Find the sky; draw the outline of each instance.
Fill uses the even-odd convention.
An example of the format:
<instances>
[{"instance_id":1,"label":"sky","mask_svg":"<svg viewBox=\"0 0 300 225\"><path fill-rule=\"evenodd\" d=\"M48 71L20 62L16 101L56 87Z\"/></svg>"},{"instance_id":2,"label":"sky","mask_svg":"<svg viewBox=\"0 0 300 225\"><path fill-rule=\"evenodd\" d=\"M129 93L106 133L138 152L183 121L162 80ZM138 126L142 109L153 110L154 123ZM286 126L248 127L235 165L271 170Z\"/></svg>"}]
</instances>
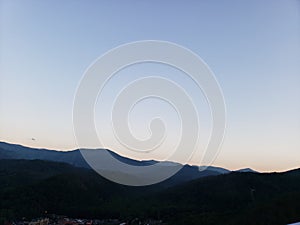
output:
<instances>
[{"instance_id":1,"label":"sky","mask_svg":"<svg viewBox=\"0 0 300 225\"><path fill-rule=\"evenodd\" d=\"M0 140L35 147L62 150L70 150L78 147L73 129L72 115L74 96L85 71L98 57L113 48L131 42L145 40L160 40L172 42L187 48L201 57L215 74L223 93L226 105L226 134L220 152L213 165L234 169L249 167L259 171L281 171L300 167L300 46L300 2L295 0L211 1L90 1L77 0L73 1L0 0ZM104 147L129 156L113 139L106 117L115 95L128 83L143 76L162 76L179 84L189 93L200 113L201 137L200 149L207 144L211 125L210 113L203 95L183 73L162 65L147 64L128 67L116 74L95 105L95 119L98 135L107 141ZM173 146L180 137L180 133L175 132L180 126L176 112L162 101L153 99L144 101L133 110L129 117L132 131L137 138L144 139L149 136L148 123L154 116L162 116L169 128L169 149ZM154 159L163 159L163 153L157 153ZM190 163L197 164L198 160L196 156Z\"/></svg>"}]
</instances>

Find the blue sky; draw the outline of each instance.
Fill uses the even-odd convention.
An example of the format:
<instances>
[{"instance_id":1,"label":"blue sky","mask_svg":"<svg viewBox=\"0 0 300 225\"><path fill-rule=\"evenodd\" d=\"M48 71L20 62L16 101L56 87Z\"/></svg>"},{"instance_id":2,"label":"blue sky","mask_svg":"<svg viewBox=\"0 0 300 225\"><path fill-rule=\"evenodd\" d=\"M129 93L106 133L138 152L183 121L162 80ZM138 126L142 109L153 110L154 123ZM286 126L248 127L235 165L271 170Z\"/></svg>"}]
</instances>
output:
<instances>
[{"instance_id":1,"label":"blue sky","mask_svg":"<svg viewBox=\"0 0 300 225\"><path fill-rule=\"evenodd\" d=\"M227 130L222 149L214 164L231 169L250 167L263 171L283 170L299 167L300 159L300 63L300 1L285 0L247 1L87 1L16 1L2 0L0 4L0 74L0 140L32 146L66 150L76 148L72 122L72 105L76 89L85 70L96 58L113 48L128 42L143 40L163 40L173 42L188 48L200 56L213 71L223 90L227 109ZM139 73L159 73L159 67L150 68L146 66L127 73L127 77L137 77ZM198 93L193 92L193 85L179 76L174 79L188 89L193 97L198 99ZM144 112L138 123L133 123L141 138L148 135L142 131L144 127L139 123L150 116ZM124 82L116 79L112 82L111 90L117 89ZM209 123L204 109L203 127L209 127ZM155 107L145 106L146 110L155 114ZM98 101L96 109L100 110L106 104ZM157 107L167 114L168 110L158 103ZM171 77L171 70L163 70L167 77ZM199 110L203 108L205 102L200 99ZM96 118L100 125L101 116ZM33 136L37 141L32 141Z\"/></svg>"}]
</instances>

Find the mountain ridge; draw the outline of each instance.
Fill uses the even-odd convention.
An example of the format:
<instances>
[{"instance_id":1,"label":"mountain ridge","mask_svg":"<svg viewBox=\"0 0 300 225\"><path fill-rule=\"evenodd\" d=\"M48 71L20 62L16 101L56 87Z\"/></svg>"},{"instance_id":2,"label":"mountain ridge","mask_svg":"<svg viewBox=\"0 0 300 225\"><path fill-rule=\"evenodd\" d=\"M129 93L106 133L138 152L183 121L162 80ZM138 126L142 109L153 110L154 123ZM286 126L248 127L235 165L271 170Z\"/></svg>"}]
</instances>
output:
<instances>
[{"instance_id":1,"label":"mountain ridge","mask_svg":"<svg viewBox=\"0 0 300 225\"><path fill-rule=\"evenodd\" d=\"M83 168L92 169L90 165L86 162L80 151L89 151L89 149L75 150L65 152L53 150L31 148L22 145L12 144L4 142L0 142L0 159L8 159L31 160L43 160L62 163L67 163L71 165L76 167ZM213 176L232 172L224 168L215 167L211 166L202 171L200 171L198 166L183 165L182 164L182 168L165 183L168 186L172 186L189 181L203 177L208 176ZM95 149L99 151L100 155L105 151L109 152L113 157L120 161L130 165L139 166L147 166L153 164L158 163L158 161L150 160L140 161L124 157L110 150L106 149ZM123 171L119 171L119 170L106 163L102 163L104 164L97 165L99 170L107 171L117 173L124 175ZM160 162L161 169L164 169L165 167L176 166L180 169L181 165L179 163L164 161L166 162ZM139 173L137 178L145 179L143 174Z\"/></svg>"},{"instance_id":2,"label":"mountain ridge","mask_svg":"<svg viewBox=\"0 0 300 225\"><path fill-rule=\"evenodd\" d=\"M92 150L107 151L115 158L128 164L135 165L144 164L148 165L157 163L158 162L174 164L179 164L181 163L166 161L146 160L142 160L132 159L121 155L109 149L103 149L99 148L91 149L76 149L65 151L57 150L53 149L39 148L28 147L20 144L8 143L9 142L0 141L0 159L36 159L52 161L59 162L65 162L78 167L90 168L79 151ZM182 166L187 166L200 169L207 168L213 171L217 172L221 174L230 172L232 171L225 168L214 166L199 166L186 164ZM237 171L244 172L257 172L249 168L243 168ZM26 149L26 152L21 151ZM25 152L27 154L21 154Z\"/></svg>"},{"instance_id":3,"label":"mountain ridge","mask_svg":"<svg viewBox=\"0 0 300 225\"><path fill-rule=\"evenodd\" d=\"M80 151L91 150L107 151L115 158L128 164L135 165L142 165L140 164L148 165L157 163L159 161L151 160L137 160L122 156L112 150L99 148L95 149L76 149L67 151L51 150L43 148L33 148L18 144L14 144L0 141L0 159L29 159L27 160L36 159L45 160L59 162L65 162L78 167L91 168L86 162L80 152ZM227 173L231 171L224 168L213 166L206 167L214 171L220 173ZM204 166L199 166L191 165L187 164L182 166L187 166L193 168L204 168ZM167 164L180 164L180 163L165 161L160 161L161 162Z\"/></svg>"},{"instance_id":4,"label":"mountain ridge","mask_svg":"<svg viewBox=\"0 0 300 225\"><path fill-rule=\"evenodd\" d=\"M156 185L140 187L125 186L110 181L100 176L92 170L72 166L66 163L62 163L38 160L17 160L1 159L0 164L0 223L22 217L35 218L44 214L45 210L49 213L60 214L78 218L119 218L123 220L138 218L154 218L158 220L162 219L166 224L179 225L183 224L196 225L200 224L207 225L223 224L234 225L263 225L267 224L280 225L299 220L300 204L300 169L279 173L249 173L233 172L216 176L208 176L171 186L166 186L161 183Z\"/></svg>"}]
</instances>

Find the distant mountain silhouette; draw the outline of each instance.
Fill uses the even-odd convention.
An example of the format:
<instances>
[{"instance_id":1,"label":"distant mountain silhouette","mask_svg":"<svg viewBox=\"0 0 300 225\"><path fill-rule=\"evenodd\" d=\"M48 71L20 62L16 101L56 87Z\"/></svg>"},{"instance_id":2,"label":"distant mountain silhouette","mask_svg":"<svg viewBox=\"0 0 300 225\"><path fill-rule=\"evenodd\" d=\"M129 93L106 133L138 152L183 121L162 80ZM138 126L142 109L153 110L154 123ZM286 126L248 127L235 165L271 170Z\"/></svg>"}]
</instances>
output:
<instances>
[{"instance_id":1,"label":"distant mountain silhouette","mask_svg":"<svg viewBox=\"0 0 300 225\"><path fill-rule=\"evenodd\" d=\"M246 168L242 169L236 170L236 172L247 172L258 173L258 172L250 168Z\"/></svg>"},{"instance_id":2,"label":"distant mountain silhouette","mask_svg":"<svg viewBox=\"0 0 300 225\"><path fill-rule=\"evenodd\" d=\"M73 166L77 167L90 168L89 164L85 161L79 150L67 151L59 151L43 149L38 149L27 147L21 145L11 144L3 142L0 142L0 159L13 159L36 160L42 160L58 162L67 163ZM184 165L182 169L175 175L167 180L169 181L168 185L176 185L176 184L196 179L201 177L210 176L229 173L229 170L217 167L209 166L204 171L199 171L199 167L201 169L205 167L203 167ZM121 156L114 152L106 149L98 149L94 151L98 151L100 153L105 151L110 153L114 157L119 160L125 163L132 165L141 166L145 166L157 163L157 161L151 160L145 161L141 161L135 160ZM175 166L179 163L169 162L161 162L165 166ZM108 165L102 165L104 170L114 170ZM82 151L92 151L87 149Z\"/></svg>"},{"instance_id":3,"label":"distant mountain silhouette","mask_svg":"<svg viewBox=\"0 0 300 225\"><path fill-rule=\"evenodd\" d=\"M35 160L35 159L51 161L59 162L63 162L79 167L89 168L89 166L83 158L79 150L70 151L62 152L64 151L59 151L43 149L38 149L27 147L21 145L11 144L3 142L0 142L0 159L18 159Z\"/></svg>"}]
</instances>

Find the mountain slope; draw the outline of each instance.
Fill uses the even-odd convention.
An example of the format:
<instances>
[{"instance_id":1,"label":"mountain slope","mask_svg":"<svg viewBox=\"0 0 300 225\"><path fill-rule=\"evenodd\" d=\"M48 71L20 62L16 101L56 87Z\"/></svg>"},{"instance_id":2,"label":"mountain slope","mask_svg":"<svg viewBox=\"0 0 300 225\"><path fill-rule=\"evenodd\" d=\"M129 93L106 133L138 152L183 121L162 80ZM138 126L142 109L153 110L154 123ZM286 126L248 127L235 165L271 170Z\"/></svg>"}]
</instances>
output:
<instances>
[{"instance_id":1,"label":"mountain slope","mask_svg":"<svg viewBox=\"0 0 300 225\"><path fill-rule=\"evenodd\" d=\"M50 213L64 214L75 217L106 218L133 218L137 217L162 219L169 224L203 224L250 225L254 224L261 225L269 224L276 225L282 225L300 220L300 170L296 170L280 173L263 174L243 172L234 172L226 174L201 178L175 186L166 188L163 183L145 187L129 187L110 182L89 169L72 167L68 164L35 160L0 160L0 183L5 183L7 174L10 173L10 180L17 180L17 184L13 182L0 186L0 222L8 219L26 217L34 217L42 215L46 209ZM29 182L22 183L29 178Z\"/></svg>"},{"instance_id":2,"label":"mountain slope","mask_svg":"<svg viewBox=\"0 0 300 225\"><path fill-rule=\"evenodd\" d=\"M170 210L170 206L175 206L171 214L176 216L176 220L170 219L174 224L222 224L240 224L247 225L257 224L266 225L264 224L283 225L291 222L300 220L300 169L282 173L274 173L266 174L233 172L229 174L212 177L207 177L197 180L175 187L163 192L159 196L160 202L164 202L164 206L160 205L162 209L162 213L166 213Z\"/></svg>"},{"instance_id":3,"label":"mountain slope","mask_svg":"<svg viewBox=\"0 0 300 225\"><path fill-rule=\"evenodd\" d=\"M65 152L52 150L42 149L36 149L14 144L9 144L4 142L0 142L0 159L14 159L37 160L45 160L50 161L67 163L77 167L90 168L90 167L81 154L80 151L98 151L98 157L99 157L106 152L108 152L114 157L120 161L130 165L141 166L145 166L157 163L158 162L153 160L147 161L139 161L124 157L117 154L111 151L106 149L102 149L92 150L86 149L69 151ZM222 168L214 167L207 167L204 171L199 171L199 167L196 166L184 165L182 169L174 176L167 180L169 181L164 183L167 185L174 185L202 177L222 174L231 172L230 171ZM119 172L116 168L112 168L111 165L102 164L104 165L99 165L100 169ZM170 162L162 162L162 170L167 166L177 166L181 164ZM200 167L201 169L205 167Z\"/></svg>"},{"instance_id":4,"label":"mountain slope","mask_svg":"<svg viewBox=\"0 0 300 225\"><path fill-rule=\"evenodd\" d=\"M51 161L68 163L74 166L88 168L89 166L88 165L83 158L79 150L69 151L65 152L61 151L50 150L44 149L37 149L26 147L21 145L11 144L3 142L0 142L0 159L19 159L32 160L36 159L41 160L46 160Z\"/></svg>"}]
</instances>

